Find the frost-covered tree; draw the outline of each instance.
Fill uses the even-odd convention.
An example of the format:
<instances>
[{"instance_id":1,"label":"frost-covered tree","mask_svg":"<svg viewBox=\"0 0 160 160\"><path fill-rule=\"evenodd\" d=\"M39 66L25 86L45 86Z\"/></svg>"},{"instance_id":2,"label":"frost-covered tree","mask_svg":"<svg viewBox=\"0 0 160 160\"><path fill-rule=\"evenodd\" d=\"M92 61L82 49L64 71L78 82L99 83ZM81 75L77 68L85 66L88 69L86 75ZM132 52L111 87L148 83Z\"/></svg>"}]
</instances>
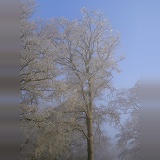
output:
<instances>
[{"instance_id":1,"label":"frost-covered tree","mask_svg":"<svg viewBox=\"0 0 160 160\"><path fill-rule=\"evenodd\" d=\"M32 0L21 0L20 3L20 45L21 49L20 54L20 90L21 94L20 105L20 117L21 139L21 145L20 149L21 151L22 159L28 158L29 159L35 157L35 152L40 146L39 144L41 139L37 139L40 137L44 137L45 136L39 133L45 133L39 130L43 130L46 125L46 120L51 114L55 112L54 109L49 115L46 111L40 112L40 108L43 107L41 103L44 101L46 102L42 104L47 106L50 93L59 92L60 88L60 82L55 78L59 75L59 71L55 64L55 59L56 55L54 43L53 45L52 40L56 34L56 30L53 26L49 26L49 23L45 22L41 20L34 21L30 19L35 10L36 3ZM47 121L47 126L51 125L52 127L52 130L61 125L57 124L56 126L54 122L52 125L50 121ZM59 128L58 133L54 132L54 136L58 135L57 140L61 136ZM45 146L41 144L41 151L43 146ZM55 116L55 120L58 118ZM55 143L52 141L53 145Z\"/></svg>"},{"instance_id":2,"label":"frost-covered tree","mask_svg":"<svg viewBox=\"0 0 160 160\"><path fill-rule=\"evenodd\" d=\"M75 121L76 127L85 137L87 141L88 160L94 160L94 140L93 136L94 134L93 125L96 117L101 117L110 111L96 104L96 102L106 90L110 90L112 87L111 83L113 76L113 71L118 71L117 64L123 58L119 58L115 53L119 43L119 34L113 31L108 20L105 18L101 12L90 12L83 8L82 11L83 16L82 20L69 21L63 18L59 19L53 19L52 22L59 30L59 38L54 40L57 45L58 53L57 63L61 69L65 83L68 85L68 90L72 90L72 95L74 95L74 101L71 101L76 105L72 105L73 116Z\"/></svg>"},{"instance_id":3,"label":"frost-covered tree","mask_svg":"<svg viewBox=\"0 0 160 160\"><path fill-rule=\"evenodd\" d=\"M53 90L56 76L58 74L55 66L54 63L55 56L54 47L52 43L52 39L56 34L54 28L47 29L49 28L48 23L44 24L43 21L37 21L37 22L28 20L32 14L33 14L35 5L34 1L30 0L23 0L21 1L20 24L20 45L21 49L20 56L20 89L22 94L21 95L21 103L22 101L26 104L37 103L38 99L38 98L42 98L44 95L44 91L48 91Z\"/></svg>"},{"instance_id":4,"label":"frost-covered tree","mask_svg":"<svg viewBox=\"0 0 160 160\"><path fill-rule=\"evenodd\" d=\"M138 82L133 88L126 90L120 91L116 96L116 100L114 100L113 104L124 114L125 113L129 115L129 116L126 121L122 126L120 130L120 132L117 136L118 140L118 148L119 152L118 159L123 160L139 160L140 158L140 87L140 82Z\"/></svg>"},{"instance_id":5,"label":"frost-covered tree","mask_svg":"<svg viewBox=\"0 0 160 160\"><path fill-rule=\"evenodd\" d=\"M88 157L88 160L93 160L95 155L101 152L93 145L98 143L96 136L101 136L101 132L100 127L104 120L114 118L116 121L119 117L117 112L113 112L103 101L103 107L99 102L103 95L112 90L112 84L113 72L119 71L117 64L122 58L115 54L119 43L119 34L113 30L108 21L101 12L88 12L84 7L82 10L83 16L82 20L69 21L63 18L57 19L53 19L49 21L40 20L34 21L30 19L35 9L35 2L32 0L21 0L20 19L20 43L21 47L20 58L20 89L21 93L20 108L21 131L22 135L21 142L21 149L22 159L64 159L64 160L73 158L73 153L78 151L77 145L82 145L81 150L86 153L75 157L81 159ZM46 105L45 109L41 109ZM77 141L75 144L75 136ZM47 101L52 99L52 101Z\"/></svg>"}]
</instances>

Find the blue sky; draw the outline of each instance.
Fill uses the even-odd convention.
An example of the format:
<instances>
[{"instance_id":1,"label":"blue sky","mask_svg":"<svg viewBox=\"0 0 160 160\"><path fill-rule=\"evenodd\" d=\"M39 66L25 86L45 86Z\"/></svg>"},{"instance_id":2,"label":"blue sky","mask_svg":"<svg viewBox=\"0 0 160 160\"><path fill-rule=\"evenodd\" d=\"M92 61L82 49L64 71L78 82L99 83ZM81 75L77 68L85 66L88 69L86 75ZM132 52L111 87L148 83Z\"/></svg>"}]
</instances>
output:
<instances>
[{"instance_id":1,"label":"blue sky","mask_svg":"<svg viewBox=\"0 0 160 160\"><path fill-rule=\"evenodd\" d=\"M144 77L149 78L151 77L158 78L160 77L159 71L160 69L160 28L160 0L136 0L132 1L126 0L68 0L37 0L38 6L37 11L35 15L37 17L45 18L60 17L64 17L70 19L81 18L80 8L85 7L90 10L101 10L109 19L114 29L119 31L121 35L121 46L120 51L125 53L126 59L120 63L120 69L123 71L119 74L116 74L114 80L114 85L118 88L128 87L132 87L138 80Z\"/></svg>"}]
</instances>

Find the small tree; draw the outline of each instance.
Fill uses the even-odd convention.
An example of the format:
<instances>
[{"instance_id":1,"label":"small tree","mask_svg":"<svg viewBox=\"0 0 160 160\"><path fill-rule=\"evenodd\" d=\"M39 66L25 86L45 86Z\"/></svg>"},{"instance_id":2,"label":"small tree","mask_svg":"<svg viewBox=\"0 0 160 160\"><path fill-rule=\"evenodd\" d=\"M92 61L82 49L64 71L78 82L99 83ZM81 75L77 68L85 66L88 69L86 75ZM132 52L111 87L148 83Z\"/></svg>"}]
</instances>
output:
<instances>
[{"instance_id":1,"label":"small tree","mask_svg":"<svg viewBox=\"0 0 160 160\"><path fill-rule=\"evenodd\" d=\"M122 114L128 114L129 117L127 118L126 122L122 126L120 130L120 133L116 136L118 139L118 148L119 152L118 159L123 160L129 160L127 159L134 160L139 160L140 158L140 87L140 82L138 82L134 87L127 90L118 91L116 98L113 102L112 100L113 105L116 106L119 111L121 111Z\"/></svg>"}]
</instances>

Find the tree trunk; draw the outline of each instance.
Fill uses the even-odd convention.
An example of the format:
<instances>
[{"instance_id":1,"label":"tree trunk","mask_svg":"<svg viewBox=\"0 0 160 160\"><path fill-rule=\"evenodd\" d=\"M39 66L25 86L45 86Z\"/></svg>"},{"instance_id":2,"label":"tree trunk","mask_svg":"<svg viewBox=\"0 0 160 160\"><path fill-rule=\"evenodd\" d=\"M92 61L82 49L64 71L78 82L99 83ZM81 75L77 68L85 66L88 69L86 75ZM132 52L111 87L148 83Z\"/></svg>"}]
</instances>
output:
<instances>
[{"instance_id":1,"label":"tree trunk","mask_svg":"<svg viewBox=\"0 0 160 160\"><path fill-rule=\"evenodd\" d=\"M88 138L87 140L88 156L88 160L94 160L94 146L93 131L93 123L92 119L93 109L93 103L92 88L92 82L90 78L88 82L89 86L89 90L88 94L89 100L88 110L87 121L87 132L88 136L87 134Z\"/></svg>"},{"instance_id":2,"label":"tree trunk","mask_svg":"<svg viewBox=\"0 0 160 160\"><path fill-rule=\"evenodd\" d=\"M88 160L94 160L94 144L93 135L92 122L92 118L91 117L87 117L87 125L88 137L87 141L88 155Z\"/></svg>"}]
</instances>

